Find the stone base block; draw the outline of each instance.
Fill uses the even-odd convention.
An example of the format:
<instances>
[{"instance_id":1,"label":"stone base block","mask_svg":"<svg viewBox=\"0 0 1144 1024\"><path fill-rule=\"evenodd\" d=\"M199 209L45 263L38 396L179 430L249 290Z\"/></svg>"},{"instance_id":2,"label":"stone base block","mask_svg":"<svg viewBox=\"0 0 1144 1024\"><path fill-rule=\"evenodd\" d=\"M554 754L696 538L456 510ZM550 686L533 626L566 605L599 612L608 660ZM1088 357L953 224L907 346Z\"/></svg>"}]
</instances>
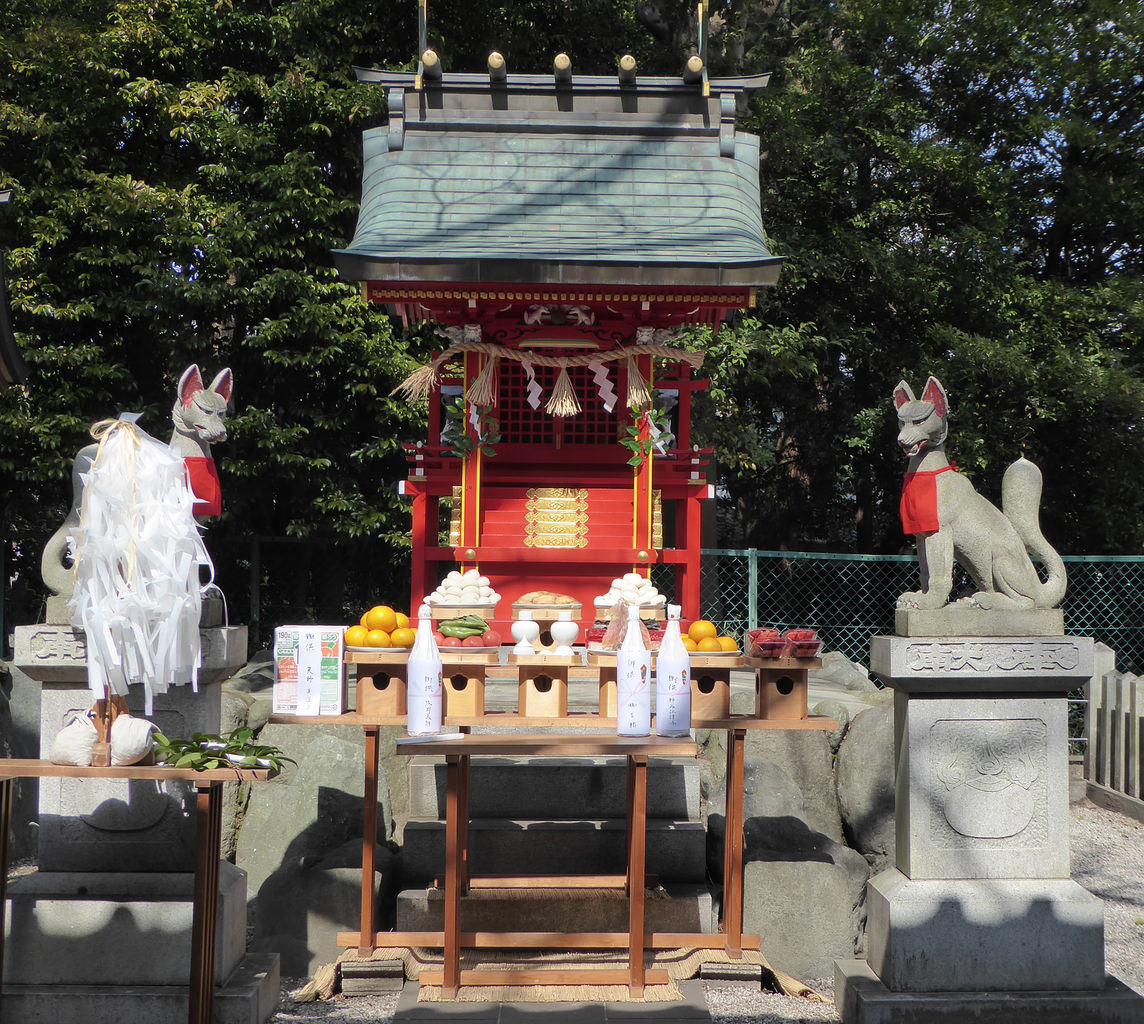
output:
<instances>
[{"instance_id":1,"label":"stone base block","mask_svg":"<svg viewBox=\"0 0 1144 1024\"><path fill-rule=\"evenodd\" d=\"M509 931L549 932L580 931L623 932L628 928L628 901L620 890L477 890L462 899L461 926L464 931L504 932ZM650 896L645 904L647 932L683 932L714 933L717 925L710 892L706 888L667 886L668 899ZM444 898L442 889L410 889L399 894L397 905L397 929L403 931L439 931L443 926Z\"/></svg>"},{"instance_id":2,"label":"stone base block","mask_svg":"<svg viewBox=\"0 0 1144 1024\"><path fill-rule=\"evenodd\" d=\"M473 874L583 874L624 873L627 828L623 819L563 821L543 821L482 818L471 821L469 828L469 866ZM706 876L706 835L701 821L647 820L646 870L667 882L703 882ZM445 867L445 823L440 821L409 820L405 826L402 865L405 878L420 882L442 874Z\"/></svg>"},{"instance_id":3,"label":"stone base block","mask_svg":"<svg viewBox=\"0 0 1144 1024\"><path fill-rule=\"evenodd\" d=\"M829 976L834 959L856 955L861 933L861 903L868 876L868 866L861 854L821 836L809 837L801 849L794 846L776 850L763 850L756 842L749 823L743 878L743 929L749 934L760 934L768 963L776 969L803 979Z\"/></svg>"},{"instance_id":4,"label":"stone base block","mask_svg":"<svg viewBox=\"0 0 1144 1024\"><path fill-rule=\"evenodd\" d=\"M761 965L732 961L725 963L706 963L701 965L697 977L706 986L721 987L741 986L751 988L761 988L764 969Z\"/></svg>"},{"instance_id":5,"label":"stone base block","mask_svg":"<svg viewBox=\"0 0 1144 1024\"><path fill-rule=\"evenodd\" d=\"M887 988L864 960L838 960L835 965L835 1004L845 1024L962 1024L968 1020L978 1024L1141 1024L1144 1020L1144 998L1111 976L1104 977L1098 987L1084 991L896 992Z\"/></svg>"},{"instance_id":6,"label":"stone base block","mask_svg":"<svg viewBox=\"0 0 1144 1024\"><path fill-rule=\"evenodd\" d=\"M3 972L6 980L29 986L162 986L186 984L191 947L193 876L181 873L111 872L40 872L16 879L9 885ZM246 873L224 861L220 865L220 890L215 972L217 978L225 978L237 967L246 949ZM9 1020L6 993L3 1020Z\"/></svg>"},{"instance_id":7,"label":"stone base block","mask_svg":"<svg viewBox=\"0 0 1144 1024\"><path fill-rule=\"evenodd\" d=\"M404 964L402 960L377 960L361 961L345 960L340 962L341 988L342 994L348 996L366 996L401 991L405 983Z\"/></svg>"},{"instance_id":8,"label":"stone base block","mask_svg":"<svg viewBox=\"0 0 1144 1024\"><path fill-rule=\"evenodd\" d=\"M327 866L323 863L309 869L286 864L267 879L259 889L254 910L254 937L250 948L254 951L279 953L283 970L288 977L310 977L322 966L336 961L340 952L336 935L350 926L356 928L361 914L361 840L346 860L355 861L357 865ZM384 918L383 907L392 900L394 855L385 847L377 846L373 889L376 894L375 919L380 927ZM338 860L332 855L327 861L337 864Z\"/></svg>"},{"instance_id":9,"label":"stone base block","mask_svg":"<svg viewBox=\"0 0 1144 1024\"><path fill-rule=\"evenodd\" d=\"M1059 609L988 610L955 603L939 609L930 610L912 609L898 609L895 613L895 633L900 636L1007 637L1030 636L1059 636L1064 634L1063 610Z\"/></svg>"},{"instance_id":10,"label":"stone base block","mask_svg":"<svg viewBox=\"0 0 1144 1024\"><path fill-rule=\"evenodd\" d=\"M626 759L609 757L581 758L537 758L477 757L472 760L470 771L469 806L471 818L559 819L574 816L596 819L624 817L626 804ZM677 760L657 758L649 762L647 770L647 813L650 818L696 820L700 818L700 773L695 758ZM441 759L428 754L409 758L409 813L412 818L444 818L446 811L446 766Z\"/></svg>"},{"instance_id":11,"label":"stone base block","mask_svg":"<svg viewBox=\"0 0 1144 1024\"><path fill-rule=\"evenodd\" d=\"M1105 978L1103 903L1073 880L1009 879L912 880L893 868L872 878L867 887L867 944L869 965L892 992L969 992L1097 990Z\"/></svg>"},{"instance_id":12,"label":"stone base block","mask_svg":"<svg viewBox=\"0 0 1144 1024\"><path fill-rule=\"evenodd\" d=\"M42 1024L45 1020L57 1024L122 1024L133 1021L179 1021L187 1018L188 990L185 979L183 985L127 986L51 984L43 985L4 984L3 1015L4 1024ZM280 993L280 975L277 955L247 956L213 993L213 1024L262 1024L270 1018L277 1007ZM182 961L181 966L189 970L189 961Z\"/></svg>"}]
</instances>

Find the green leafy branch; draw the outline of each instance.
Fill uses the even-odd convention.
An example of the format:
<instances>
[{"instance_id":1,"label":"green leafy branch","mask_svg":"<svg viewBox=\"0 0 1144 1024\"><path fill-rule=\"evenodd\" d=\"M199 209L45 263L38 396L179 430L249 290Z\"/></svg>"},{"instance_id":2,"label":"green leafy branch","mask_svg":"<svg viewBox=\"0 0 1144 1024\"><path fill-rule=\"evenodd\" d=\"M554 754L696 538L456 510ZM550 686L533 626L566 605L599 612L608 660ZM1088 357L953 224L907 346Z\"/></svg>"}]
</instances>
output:
<instances>
[{"instance_id":1,"label":"green leafy branch","mask_svg":"<svg viewBox=\"0 0 1144 1024\"><path fill-rule=\"evenodd\" d=\"M639 466L650 457L654 448L657 444L667 447L674 444L675 438L670 428L670 415L666 409L656 409L653 405L640 410L634 410L634 422L625 427L625 437L620 439L620 443L633 453L626 463L631 466ZM648 429L646 437L640 437L645 418L649 427L654 427L655 431Z\"/></svg>"},{"instance_id":2,"label":"green leafy branch","mask_svg":"<svg viewBox=\"0 0 1144 1024\"><path fill-rule=\"evenodd\" d=\"M222 735L194 733L191 739L170 739L157 730L153 729L155 759L157 763L200 771L223 767L244 768L271 768L280 771L285 763L296 764L293 759L285 755L277 747L252 743L254 732L245 726Z\"/></svg>"},{"instance_id":3,"label":"green leafy branch","mask_svg":"<svg viewBox=\"0 0 1144 1024\"><path fill-rule=\"evenodd\" d=\"M481 409L478 414L475 440L466 430L467 416L467 403L463 396L457 396L444 404L446 423L442 433L442 439L452 450L452 454L460 458L466 458L477 449L483 457L493 457L497 454L492 446L500 442L499 423L496 417L487 409Z\"/></svg>"}]
</instances>

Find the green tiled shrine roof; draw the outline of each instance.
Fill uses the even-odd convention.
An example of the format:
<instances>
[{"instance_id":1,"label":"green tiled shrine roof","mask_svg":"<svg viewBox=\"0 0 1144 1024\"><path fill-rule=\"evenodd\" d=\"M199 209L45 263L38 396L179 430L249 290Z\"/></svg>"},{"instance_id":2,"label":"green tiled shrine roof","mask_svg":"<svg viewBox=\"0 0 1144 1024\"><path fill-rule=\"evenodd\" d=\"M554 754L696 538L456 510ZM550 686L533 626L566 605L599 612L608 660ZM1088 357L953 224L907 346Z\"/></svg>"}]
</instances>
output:
<instances>
[{"instance_id":1,"label":"green tiled shrine roof","mask_svg":"<svg viewBox=\"0 0 1144 1024\"><path fill-rule=\"evenodd\" d=\"M581 113L578 117L551 111L517 113L485 109L434 111L420 95L418 108L405 117L392 95L390 125L365 132L363 186L357 229L350 245L334 254L342 275L359 280L531 281L557 283L756 285L774 283L781 261L767 250L759 203L759 139L719 126L717 103L692 101L690 113L657 108L624 124L623 111Z\"/></svg>"}]
</instances>

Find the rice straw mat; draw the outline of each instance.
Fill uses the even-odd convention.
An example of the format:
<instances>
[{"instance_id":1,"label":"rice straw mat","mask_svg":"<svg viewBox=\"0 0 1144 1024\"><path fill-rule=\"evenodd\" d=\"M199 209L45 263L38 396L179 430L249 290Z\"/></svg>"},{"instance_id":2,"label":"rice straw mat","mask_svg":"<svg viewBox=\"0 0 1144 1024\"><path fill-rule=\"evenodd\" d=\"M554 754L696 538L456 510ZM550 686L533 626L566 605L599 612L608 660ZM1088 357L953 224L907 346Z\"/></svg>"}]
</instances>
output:
<instances>
[{"instance_id":1,"label":"rice straw mat","mask_svg":"<svg viewBox=\"0 0 1144 1024\"><path fill-rule=\"evenodd\" d=\"M822 996L796 979L770 966L761 952L744 950L740 959L733 959L722 949L682 949L645 952L645 969L667 970L669 983L645 986L642 997L633 998L626 985L582 985L462 986L453 999L444 999L441 987L424 985L419 988L418 1002L677 1002L683 998L676 982L695 977L703 963L743 963L759 965L773 977L776 989L784 994L819 1002L825 1001ZM461 968L477 970L500 970L508 966L533 969L554 968L614 969L627 967L627 950L558 952L547 951L465 949L462 954ZM320 968L308 984L290 995L297 1002L331 998L338 988L338 964L347 961L403 961L406 977L416 981L422 970L441 970L442 959L440 950L396 947L375 949L370 957L360 957L356 949L345 950L337 962Z\"/></svg>"}]
</instances>

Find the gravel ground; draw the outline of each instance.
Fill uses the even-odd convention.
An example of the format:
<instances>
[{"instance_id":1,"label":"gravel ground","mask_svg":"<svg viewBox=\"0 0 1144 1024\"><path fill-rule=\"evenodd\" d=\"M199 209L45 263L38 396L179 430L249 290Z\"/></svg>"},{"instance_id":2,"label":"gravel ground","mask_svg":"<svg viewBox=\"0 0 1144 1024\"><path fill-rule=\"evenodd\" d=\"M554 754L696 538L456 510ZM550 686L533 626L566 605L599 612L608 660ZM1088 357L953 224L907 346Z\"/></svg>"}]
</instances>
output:
<instances>
[{"instance_id":1,"label":"gravel ground","mask_svg":"<svg viewBox=\"0 0 1144 1024\"><path fill-rule=\"evenodd\" d=\"M1086 801L1072 806L1070 835L1073 878L1105 901L1106 970L1144 996L1144 824ZM840 1020L833 1004L832 980L807 981L831 1002L817 1003L741 987L704 986L714 1024L792 1024ZM276 1024L319 1019L333 1024L390 1023L396 1010L398 994L368 997L337 997L325 1003L294 1004L287 993L303 984L303 979L284 979L281 1008L271 1020Z\"/></svg>"}]
</instances>

